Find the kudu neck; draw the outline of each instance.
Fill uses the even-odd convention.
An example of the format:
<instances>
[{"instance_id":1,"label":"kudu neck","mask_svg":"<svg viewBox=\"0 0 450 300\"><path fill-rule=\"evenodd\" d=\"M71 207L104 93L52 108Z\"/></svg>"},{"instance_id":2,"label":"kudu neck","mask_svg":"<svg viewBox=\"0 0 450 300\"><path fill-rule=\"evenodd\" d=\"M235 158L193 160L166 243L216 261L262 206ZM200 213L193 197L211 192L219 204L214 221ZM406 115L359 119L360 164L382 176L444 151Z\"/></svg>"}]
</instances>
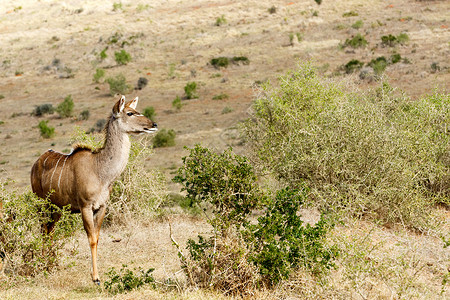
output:
<instances>
[{"instance_id":1,"label":"kudu neck","mask_svg":"<svg viewBox=\"0 0 450 300\"><path fill-rule=\"evenodd\" d=\"M106 137L104 145L97 155L98 176L106 183L110 184L122 173L128 161L130 147L131 143L128 134L120 128L119 120L111 116L106 127Z\"/></svg>"}]
</instances>

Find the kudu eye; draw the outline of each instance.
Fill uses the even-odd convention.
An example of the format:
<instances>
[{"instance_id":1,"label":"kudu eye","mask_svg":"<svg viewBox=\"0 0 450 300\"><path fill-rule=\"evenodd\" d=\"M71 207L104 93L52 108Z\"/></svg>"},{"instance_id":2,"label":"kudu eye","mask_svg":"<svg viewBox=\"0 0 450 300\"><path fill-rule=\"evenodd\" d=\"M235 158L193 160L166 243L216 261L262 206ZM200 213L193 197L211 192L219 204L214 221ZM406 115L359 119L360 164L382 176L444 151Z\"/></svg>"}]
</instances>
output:
<instances>
[{"instance_id":1,"label":"kudu eye","mask_svg":"<svg viewBox=\"0 0 450 300\"><path fill-rule=\"evenodd\" d=\"M131 116L135 113L131 112L128 112L127 115L129 116Z\"/></svg>"}]
</instances>

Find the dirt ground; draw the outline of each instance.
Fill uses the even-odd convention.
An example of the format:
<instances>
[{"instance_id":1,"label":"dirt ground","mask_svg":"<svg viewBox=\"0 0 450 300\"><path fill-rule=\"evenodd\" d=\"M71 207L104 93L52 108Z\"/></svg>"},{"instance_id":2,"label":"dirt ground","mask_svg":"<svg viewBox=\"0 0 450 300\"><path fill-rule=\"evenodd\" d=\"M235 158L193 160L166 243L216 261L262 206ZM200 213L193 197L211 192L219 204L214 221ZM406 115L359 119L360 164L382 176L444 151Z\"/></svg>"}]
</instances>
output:
<instances>
[{"instance_id":1,"label":"dirt ground","mask_svg":"<svg viewBox=\"0 0 450 300\"><path fill-rule=\"evenodd\" d=\"M257 84L269 80L275 83L277 77L294 68L299 61L311 61L324 77L349 77L351 83L363 89L375 86L376 82L369 79L361 79L358 72L347 76L341 67L354 58L366 63L380 56L402 55L401 62L387 66L383 76L392 85L413 98L438 90L448 92L450 88L450 1L378 0L323 1L319 6L314 0L284 1L251 0L195 1L169 0L143 1L31 0L2 0L0 8L0 179L13 181L10 188L29 189L29 173L32 165L39 155L49 148L59 151L69 151L69 141L77 126L84 130L94 127L97 120L106 118L118 96L112 96L103 78L98 84L92 80L97 68L105 69L107 78L122 73L134 89L140 77L146 78L149 84L141 90L130 89L126 98L140 96L139 110L152 105L156 112L155 120L161 129L174 129L177 134L175 147L158 148L145 164L149 168L161 170L166 176L169 190L177 190L170 180L186 152L183 147L200 143L220 150L231 146L238 152L245 152L236 126L246 118L257 91ZM161 278L177 272L178 265L176 255L167 237L167 221L123 230L111 228L102 233L103 240L100 249L100 263L103 274L111 266L117 267L130 260L142 267L159 265L155 274ZM79 233L79 252L76 256L76 267L69 268L44 280L43 288L36 283L22 286L3 295L7 298L39 293L45 298L70 298L105 297L90 286L90 259L84 233ZM413 253L420 253L419 265L425 270L421 284L439 287L438 275L448 266L449 254L441 247L429 261L423 253L430 244L437 249L441 241L430 237L413 237L408 233L397 233L377 228L383 242L394 248L409 244L415 251L402 250L407 263L391 272L415 272ZM378 292L362 284L366 278L355 278L357 287L341 287L346 291L328 298L396 298L396 288L387 284ZM75 102L74 117L62 119L55 114L38 117L31 115L36 106L49 103L56 107L69 93ZM208 229L204 221L178 216L174 220L174 232L183 231L180 242ZM198 99L183 100L184 106L178 111L171 105L176 96L184 97L184 86L194 80L198 86ZM230 64L227 68L216 68L210 64L211 58L245 56L251 63ZM406 32L410 41L390 47L382 46L381 37L391 34L396 36ZM49 120L49 125L55 127L55 136L50 139L42 138L37 127L40 120ZM359 33L366 38L368 45L362 48L343 47L344 43ZM174 298L218 298L222 297L191 290L182 294L169 294ZM133 58L127 65L118 65L114 59L114 52L124 49ZM146 291L130 295L128 299L165 298L156 292ZM79 115L84 110L90 110L89 120L80 120ZM229 96L221 100L212 100L221 93ZM107 58L101 60L100 53L106 49ZM118 243L112 242L118 235L123 240ZM363 229L361 237L372 231ZM279 297L291 297L288 292ZM272 298L268 293L260 298ZM324 295L331 291L324 289Z\"/></svg>"}]
</instances>

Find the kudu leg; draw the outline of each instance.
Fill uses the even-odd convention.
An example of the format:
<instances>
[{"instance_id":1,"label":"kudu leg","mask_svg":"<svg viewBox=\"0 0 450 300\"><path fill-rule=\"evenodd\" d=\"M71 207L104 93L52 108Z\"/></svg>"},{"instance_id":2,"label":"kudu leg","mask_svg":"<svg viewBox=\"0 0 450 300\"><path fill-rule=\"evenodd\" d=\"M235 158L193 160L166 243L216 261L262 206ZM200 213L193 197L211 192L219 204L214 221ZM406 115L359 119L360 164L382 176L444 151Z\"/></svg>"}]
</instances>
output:
<instances>
[{"instance_id":1,"label":"kudu leg","mask_svg":"<svg viewBox=\"0 0 450 300\"><path fill-rule=\"evenodd\" d=\"M97 264L97 248L99 236L100 229L105 213L105 206L101 206L98 210L94 211L89 207L81 209L82 218L85 231L86 231L89 243L91 249L92 263L92 279L94 283L100 285Z\"/></svg>"}]
</instances>

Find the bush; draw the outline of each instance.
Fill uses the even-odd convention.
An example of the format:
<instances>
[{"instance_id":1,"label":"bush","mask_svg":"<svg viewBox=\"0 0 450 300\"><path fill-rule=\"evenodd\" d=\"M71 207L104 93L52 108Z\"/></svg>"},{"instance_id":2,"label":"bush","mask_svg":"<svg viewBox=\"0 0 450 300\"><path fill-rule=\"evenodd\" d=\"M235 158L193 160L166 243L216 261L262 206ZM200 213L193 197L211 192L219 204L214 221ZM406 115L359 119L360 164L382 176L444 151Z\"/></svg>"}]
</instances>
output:
<instances>
[{"instance_id":1,"label":"bush","mask_svg":"<svg viewBox=\"0 0 450 300\"><path fill-rule=\"evenodd\" d=\"M158 131L154 137L153 142L153 146L154 148L165 147L170 147L175 145L175 140L176 134L174 130L173 129L165 130L167 129L162 129Z\"/></svg>"},{"instance_id":2,"label":"bush","mask_svg":"<svg viewBox=\"0 0 450 300\"><path fill-rule=\"evenodd\" d=\"M64 98L64 101L57 106L56 111L62 119L63 118L71 117L73 112L74 104L71 94L70 96L70 94Z\"/></svg>"},{"instance_id":3,"label":"bush","mask_svg":"<svg viewBox=\"0 0 450 300\"><path fill-rule=\"evenodd\" d=\"M101 78L102 79L105 75L105 70L100 68L98 68L97 67L96 72L93 76L93 80L95 83L99 83Z\"/></svg>"},{"instance_id":4,"label":"bush","mask_svg":"<svg viewBox=\"0 0 450 300\"><path fill-rule=\"evenodd\" d=\"M138 288L146 284L152 284L153 287L155 287L155 279L151 273L155 270L152 268L145 271L140 268L137 270L138 274L134 274L133 271L129 270L126 265L123 265L119 272L116 272L115 268L109 269L106 275L109 279L105 281L104 285L106 290L111 294L115 294L127 292Z\"/></svg>"},{"instance_id":5,"label":"bush","mask_svg":"<svg viewBox=\"0 0 450 300\"><path fill-rule=\"evenodd\" d=\"M83 120L88 120L90 116L90 111L88 110L83 110L80 115L80 119Z\"/></svg>"},{"instance_id":6,"label":"bush","mask_svg":"<svg viewBox=\"0 0 450 300\"><path fill-rule=\"evenodd\" d=\"M216 26L220 26L226 24L227 21L226 20L223 14L222 16L217 18L215 24Z\"/></svg>"},{"instance_id":7,"label":"bush","mask_svg":"<svg viewBox=\"0 0 450 300\"><path fill-rule=\"evenodd\" d=\"M193 99L198 98L198 95L196 94L197 88L197 83L195 82L188 82L184 88L185 94L186 99Z\"/></svg>"},{"instance_id":8,"label":"bush","mask_svg":"<svg viewBox=\"0 0 450 300\"><path fill-rule=\"evenodd\" d=\"M54 136L55 128L53 127L48 126L48 120L43 120L39 122L38 127L40 131L41 136L44 138L50 138Z\"/></svg>"},{"instance_id":9,"label":"bush","mask_svg":"<svg viewBox=\"0 0 450 300\"><path fill-rule=\"evenodd\" d=\"M0 199L3 203L3 216L0 220L0 252L4 260L4 273L12 278L16 279L20 276L34 276L41 273L47 273L53 271L60 263L62 259L62 252L69 238L73 236L73 232L80 227L81 223L75 214L71 214L68 207L60 208L52 204L46 199L40 199L35 194L28 192L20 194L14 191L10 193L6 191L4 182L0 182ZM51 213L60 213L61 217L55 225L53 232L48 235L41 233L41 225L50 221L51 217Z\"/></svg>"},{"instance_id":10,"label":"bush","mask_svg":"<svg viewBox=\"0 0 450 300\"><path fill-rule=\"evenodd\" d=\"M183 104L180 97L178 95L172 102L172 107L174 107L177 111L180 110L183 106Z\"/></svg>"},{"instance_id":11,"label":"bush","mask_svg":"<svg viewBox=\"0 0 450 300\"><path fill-rule=\"evenodd\" d=\"M345 44L344 42L344 47L349 46L353 48L358 48L367 46L368 44L367 39L366 41L365 37L358 33L358 34L351 39L346 39Z\"/></svg>"},{"instance_id":12,"label":"bush","mask_svg":"<svg viewBox=\"0 0 450 300\"><path fill-rule=\"evenodd\" d=\"M388 63L385 57L383 56L382 56L375 59L372 59L368 64L368 66L372 67L372 70L373 68L375 74L378 75L382 74L385 70L388 64Z\"/></svg>"},{"instance_id":13,"label":"bush","mask_svg":"<svg viewBox=\"0 0 450 300\"><path fill-rule=\"evenodd\" d=\"M36 106L32 113L32 115L37 116L41 116L45 114L53 114L55 110L52 104L41 104L43 105Z\"/></svg>"},{"instance_id":14,"label":"bush","mask_svg":"<svg viewBox=\"0 0 450 300\"><path fill-rule=\"evenodd\" d=\"M344 69L347 74L353 73L355 71L359 70L363 67L364 63L358 60L354 59L348 62L348 63L344 65Z\"/></svg>"},{"instance_id":15,"label":"bush","mask_svg":"<svg viewBox=\"0 0 450 300\"><path fill-rule=\"evenodd\" d=\"M363 27L363 21L361 20L356 21L353 25L352 23L351 27L355 29L359 29Z\"/></svg>"},{"instance_id":16,"label":"bush","mask_svg":"<svg viewBox=\"0 0 450 300\"><path fill-rule=\"evenodd\" d=\"M117 51L114 53L115 57L115 61L120 65L125 65L132 60L131 57L131 55L129 53L122 49L121 51Z\"/></svg>"},{"instance_id":17,"label":"bush","mask_svg":"<svg viewBox=\"0 0 450 300\"><path fill-rule=\"evenodd\" d=\"M316 275L319 275L334 267L334 261L338 254L338 248L334 246L329 248L325 245L326 234L334 225L324 214L314 226L308 224L304 226L299 210L306 199L307 189L294 190L286 188L277 192L276 197L267 205L266 214L258 218L258 223L254 225L249 225L245 233L247 242L252 247L250 259L259 269L261 275L267 286L274 286L282 280L288 278L290 273L300 266Z\"/></svg>"},{"instance_id":18,"label":"bush","mask_svg":"<svg viewBox=\"0 0 450 300\"><path fill-rule=\"evenodd\" d=\"M244 56L235 56L231 59L233 63L237 64L241 62L245 65L248 65L250 62L248 58ZM299 39L300 42L301 38L301 36ZM299 35L299 33L296 34Z\"/></svg>"},{"instance_id":19,"label":"bush","mask_svg":"<svg viewBox=\"0 0 450 300\"><path fill-rule=\"evenodd\" d=\"M409 41L409 37L406 33L402 33L397 36L391 35L393 34L386 35L381 37L382 45L384 46L393 47L397 45L398 44L404 44L408 42Z\"/></svg>"},{"instance_id":20,"label":"bush","mask_svg":"<svg viewBox=\"0 0 450 300\"><path fill-rule=\"evenodd\" d=\"M218 94L214 96L213 96L212 100L222 100L227 99L229 98L228 94L224 93L220 93L222 94Z\"/></svg>"},{"instance_id":21,"label":"bush","mask_svg":"<svg viewBox=\"0 0 450 300\"><path fill-rule=\"evenodd\" d=\"M105 80L109 85L110 89L110 93L112 97L118 93L121 94L125 94L129 91L130 87L131 86L127 85L125 76L123 74L119 74L114 77L109 77Z\"/></svg>"},{"instance_id":22,"label":"bush","mask_svg":"<svg viewBox=\"0 0 450 300\"><path fill-rule=\"evenodd\" d=\"M298 70L280 78L280 87L275 89L265 84L263 92L253 105L254 115L243 127L248 144L260 165L272 171L274 175L295 187L306 182L311 189L311 203L319 207L376 219L384 223L398 223L421 230L431 226L430 209L435 202L448 203L450 194L449 179L449 138L444 125L449 123L450 99L447 94L435 94L413 101L402 95L396 97L390 85L384 84L368 95L357 93L347 93L341 86L317 77L316 70L309 64L303 64Z\"/></svg>"},{"instance_id":23,"label":"bush","mask_svg":"<svg viewBox=\"0 0 450 300\"><path fill-rule=\"evenodd\" d=\"M138 90L142 90L148 83L148 79L144 78L145 77L140 77L138 80L136 89Z\"/></svg>"},{"instance_id":24,"label":"bush","mask_svg":"<svg viewBox=\"0 0 450 300\"><path fill-rule=\"evenodd\" d=\"M277 12L277 8L274 6L273 6L269 8L268 11L270 14L273 14Z\"/></svg>"},{"instance_id":25,"label":"bush","mask_svg":"<svg viewBox=\"0 0 450 300\"><path fill-rule=\"evenodd\" d=\"M143 115L147 117L148 119L153 120L154 120L155 115L156 115L154 107L150 106L148 107L146 107L143 111Z\"/></svg>"},{"instance_id":26,"label":"bush","mask_svg":"<svg viewBox=\"0 0 450 300\"><path fill-rule=\"evenodd\" d=\"M229 59L226 57L219 57L211 59L210 63L216 68L224 67L224 68L228 67L229 63Z\"/></svg>"},{"instance_id":27,"label":"bush","mask_svg":"<svg viewBox=\"0 0 450 300\"><path fill-rule=\"evenodd\" d=\"M305 267L317 274L333 266L332 262L336 253L335 249L328 251L324 244L326 232L329 227L323 218L314 226L303 226L298 210L306 193L287 189L279 192L273 201L259 188L254 170L246 158L232 153L231 149L219 154L213 152L196 144L188 156L183 158L183 164L173 181L183 184L182 191L186 192L191 206L197 205L212 206L214 216L208 219L213 228L210 239L198 235L198 242L190 239L188 243L189 256L183 256L178 244L174 243L178 248L182 264L190 283L202 288L212 287L227 294L236 295L251 295L256 289L268 286L273 286L283 279L286 279L291 271L300 266ZM257 224L251 224L249 217L253 210L263 207L267 207L265 216L260 217Z\"/></svg>"}]
</instances>

